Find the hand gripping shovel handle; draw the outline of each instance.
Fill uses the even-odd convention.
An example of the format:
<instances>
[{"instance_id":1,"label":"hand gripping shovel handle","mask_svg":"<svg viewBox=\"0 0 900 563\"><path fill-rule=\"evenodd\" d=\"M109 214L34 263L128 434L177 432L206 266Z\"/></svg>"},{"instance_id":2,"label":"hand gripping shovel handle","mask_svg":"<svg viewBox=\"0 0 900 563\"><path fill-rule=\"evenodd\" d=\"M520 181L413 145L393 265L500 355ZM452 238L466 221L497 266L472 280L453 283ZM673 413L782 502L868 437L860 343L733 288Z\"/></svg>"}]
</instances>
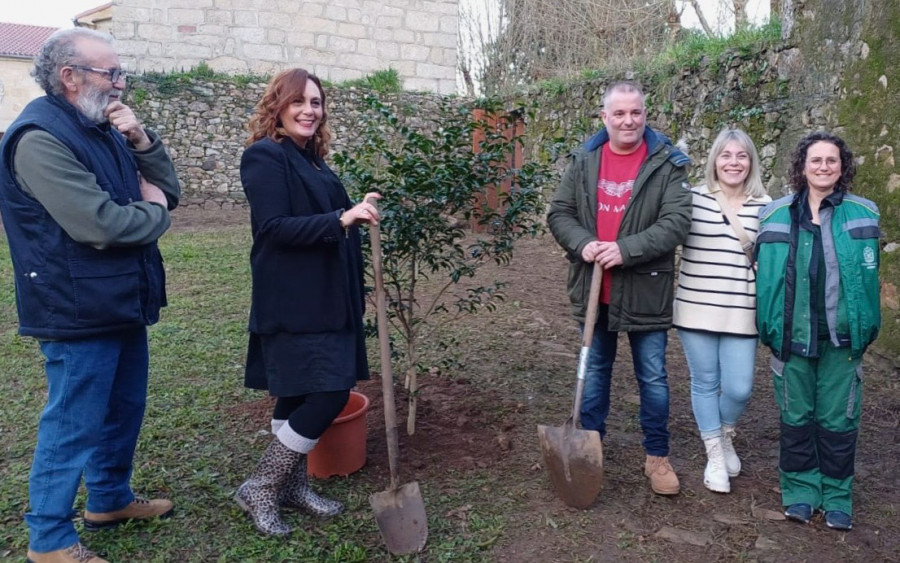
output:
<instances>
[{"instance_id":1,"label":"hand gripping shovel handle","mask_svg":"<svg viewBox=\"0 0 900 563\"><path fill-rule=\"evenodd\" d=\"M577 373L577 383L572 415L573 427L577 429L580 424L580 414L583 397L585 378L585 374L587 367L588 356L590 352L595 324L597 319L599 297L603 274L603 267L595 261L593 272L583 334L582 346L580 352Z\"/></svg>"},{"instance_id":2,"label":"hand gripping shovel handle","mask_svg":"<svg viewBox=\"0 0 900 563\"><path fill-rule=\"evenodd\" d=\"M373 256L373 266L375 282L376 308L376 314L379 342L381 365L382 389L383 397L386 435L390 473L390 490L396 490L399 485L398 473L399 451L399 442L396 417L393 376L391 364L391 353L385 292L383 277L381 240L380 227L376 225L370 225L370 234ZM370 199L369 203L376 205L375 199Z\"/></svg>"}]
</instances>

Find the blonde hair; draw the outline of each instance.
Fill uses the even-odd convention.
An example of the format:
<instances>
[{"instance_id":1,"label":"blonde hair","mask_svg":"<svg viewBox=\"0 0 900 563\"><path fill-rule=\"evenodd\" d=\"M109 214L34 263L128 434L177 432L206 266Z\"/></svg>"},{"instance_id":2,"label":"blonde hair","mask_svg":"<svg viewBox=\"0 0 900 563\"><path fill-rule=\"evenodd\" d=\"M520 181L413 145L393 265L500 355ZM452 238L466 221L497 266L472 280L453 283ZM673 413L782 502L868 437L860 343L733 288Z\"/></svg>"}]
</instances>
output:
<instances>
[{"instance_id":1,"label":"blonde hair","mask_svg":"<svg viewBox=\"0 0 900 563\"><path fill-rule=\"evenodd\" d=\"M762 182L760 160L752 139L743 130L726 128L719 133L712 145L707 160L705 172L705 182L709 188L718 187L718 181L716 167L716 160L728 143L734 141L741 145L743 149L747 151L750 156L750 169L744 184L744 191L748 197L757 198L764 196L767 192Z\"/></svg>"}]
</instances>

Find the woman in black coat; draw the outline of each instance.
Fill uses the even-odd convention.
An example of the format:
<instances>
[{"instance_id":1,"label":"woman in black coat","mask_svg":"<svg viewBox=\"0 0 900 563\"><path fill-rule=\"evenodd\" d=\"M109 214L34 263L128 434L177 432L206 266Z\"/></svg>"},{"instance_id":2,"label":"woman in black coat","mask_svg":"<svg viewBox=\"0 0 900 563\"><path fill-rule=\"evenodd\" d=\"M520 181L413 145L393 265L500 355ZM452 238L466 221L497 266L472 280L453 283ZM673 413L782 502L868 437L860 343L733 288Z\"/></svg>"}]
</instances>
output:
<instances>
[{"instance_id":1,"label":"woman in black coat","mask_svg":"<svg viewBox=\"0 0 900 563\"><path fill-rule=\"evenodd\" d=\"M249 124L251 135L241 161L241 182L250 205L253 242L251 253L252 290L245 386L268 391L277 398L271 423L274 436L252 476L238 488L235 499L251 515L257 528L267 535L287 535L292 529L281 519L279 507L299 508L320 516L332 516L343 510L340 502L324 499L311 491L307 477L306 456L346 404L351 388L368 375L363 327L364 289L359 224L378 224L378 210L368 202L353 205L339 179L324 162L331 136L327 123L325 93L318 78L302 69L291 69L273 77Z\"/></svg>"}]
</instances>

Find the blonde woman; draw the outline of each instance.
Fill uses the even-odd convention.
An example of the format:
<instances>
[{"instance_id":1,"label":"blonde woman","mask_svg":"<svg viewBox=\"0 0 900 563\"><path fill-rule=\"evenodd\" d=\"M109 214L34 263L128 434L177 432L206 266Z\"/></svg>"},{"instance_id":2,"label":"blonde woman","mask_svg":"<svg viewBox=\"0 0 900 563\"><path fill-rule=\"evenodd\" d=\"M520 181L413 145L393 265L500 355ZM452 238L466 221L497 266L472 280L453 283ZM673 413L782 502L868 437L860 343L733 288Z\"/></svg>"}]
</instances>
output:
<instances>
[{"instance_id":1,"label":"blonde woman","mask_svg":"<svg viewBox=\"0 0 900 563\"><path fill-rule=\"evenodd\" d=\"M759 209L771 200L762 185L759 158L752 141L746 133L738 129L725 129L714 140L707 162L704 184L693 188L693 206L691 230L683 248L680 272L674 306L674 325L678 330L690 371L693 412L709 458L704 473L704 485L714 492L727 493L731 491L730 478L739 475L741 464L733 445L736 425L751 395L757 346L756 311L756 287L751 248L757 236Z\"/></svg>"}]
</instances>

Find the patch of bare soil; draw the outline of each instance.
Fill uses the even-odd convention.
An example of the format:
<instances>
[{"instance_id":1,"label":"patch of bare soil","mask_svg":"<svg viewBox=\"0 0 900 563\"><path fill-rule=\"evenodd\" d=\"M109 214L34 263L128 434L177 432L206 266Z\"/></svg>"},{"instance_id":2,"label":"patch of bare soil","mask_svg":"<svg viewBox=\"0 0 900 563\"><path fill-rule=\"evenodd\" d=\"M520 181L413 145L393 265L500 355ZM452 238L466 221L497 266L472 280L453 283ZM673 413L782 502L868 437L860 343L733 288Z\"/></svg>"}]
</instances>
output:
<instances>
[{"instance_id":1,"label":"patch of bare soil","mask_svg":"<svg viewBox=\"0 0 900 563\"><path fill-rule=\"evenodd\" d=\"M502 542L493 552L498 561L729 561L733 560L834 562L855 560L900 561L900 488L893 473L900 456L900 373L884 363L867 362L861 435L857 454L853 532L841 533L827 529L820 514L807 527L783 520L777 472L779 417L772 390L768 351L762 347L758 352L754 395L739 426L736 447L744 465L740 476L732 480L732 494L715 494L704 487L702 477L706 460L691 409L688 371L676 332L671 330L667 358L670 389L671 460L681 480L681 494L670 498L653 495L642 472L644 456L637 414L639 404L627 338L621 335L613 379L612 406L604 448L604 487L595 505L584 511L568 508L555 498L543 470L533 470L539 459L533 425L520 424L518 459L509 462L510 481L519 480L525 495ZM564 292L565 262L551 237L524 243L513 264L499 274L511 281L510 295L533 310L533 317L548 320L548 327L536 333L538 345L533 352L543 354L553 389L544 391L547 401L537 402L530 413L546 424L563 424L572 405L578 342ZM553 336L570 334L571 356L566 358ZM498 361L522 351L500 349ZM480 330L492 330L492 322L486 321Z\"/></svg>"},{"instance_id":2,"label":"patch of bare soil","mask_svg":"<svg viewBox=\"0 0 900 563\"><path fill-rule=\"evenodd\" d=\"M820 514L807 526L782 520L777 468L779 419L772 392L766 349L759 349L754 395L738 428L736 447L744 465L741 475L732 480L732 494L715 494L702 485L705 456L691 410L688 372L675 330L671 332L667 355L671 400L671 460L681 480L681 493L673 498L652 494L642 472L644 456L638 419L638 400L627 338L622 335L613 377L612 406L604 449L604 482L599 498L587 511L568 508L552 494L540 457L535 424L562 425L570 414L580 340L565 294L566 260L550 236L521 242L513 262L507 267L492 267L483 275L507 282L507 299L495 312L462 318L447 330L457 343L455 368L422 380L417 433L410 438L401 428L402 482L414 479L437 491L448 487L447 472L489 472L497 486L483 496L484 507L502 507L508 525L485 559L507 562L588 561L813 561L820 563L847 561L900 561L900 491L894 471L900 461L900 377L893 367L868 363L861 435L857 454L853 532L839 533L826 528ZM380 380L376 375L359 387L373 402L368 417L367 471L379 490L387 473L383 417L380 408ZM172 222L184 228L204 228L247 218L234 211L197 219L188 210ZM272 402L267 399L235 407L261 427L267 426ZM405 396L398 384L399 421L405 421Z\"/></svg>"},{"instance_id":3,"label":"patch of bare soil","mask_svg":"<svg viewBox=\"0 0 900 563\"><path fill-rule=\"evenodd\" d=\"M394 395L397 406L402 464L410 464L402 470L407 475L415 475L415 479L429 481L439 479L448 471L490 468L512 447L502 436L503 427L483 426L485 418L480 406L481 398L472 399L476 391L470 382L464 380L456 381L437 378L419 388L416 431L412 437L405 432L408 394L398 385ZM367 418L366 468L376 483L389 473L380 374L374 372L370 380L360 382L356 390L366 395L370 402ZM228 407L229 415L250 422L253 428L267 428L274 403L274 398L267 397Z\"/></svg>"},{"instance_id":4,"label":"patch of bare soil","mask_svg":"<svg viewBox=\"0 0 900 563\"><path fill-rule=\"evenodd\" d=\"M172 221L171 230L175 232L186 232L206 230L213 230L231 225L246 224L249 231L250 218L249 207L213 201L182 205L171 212Z\"/></svg>"}]
</instances>

